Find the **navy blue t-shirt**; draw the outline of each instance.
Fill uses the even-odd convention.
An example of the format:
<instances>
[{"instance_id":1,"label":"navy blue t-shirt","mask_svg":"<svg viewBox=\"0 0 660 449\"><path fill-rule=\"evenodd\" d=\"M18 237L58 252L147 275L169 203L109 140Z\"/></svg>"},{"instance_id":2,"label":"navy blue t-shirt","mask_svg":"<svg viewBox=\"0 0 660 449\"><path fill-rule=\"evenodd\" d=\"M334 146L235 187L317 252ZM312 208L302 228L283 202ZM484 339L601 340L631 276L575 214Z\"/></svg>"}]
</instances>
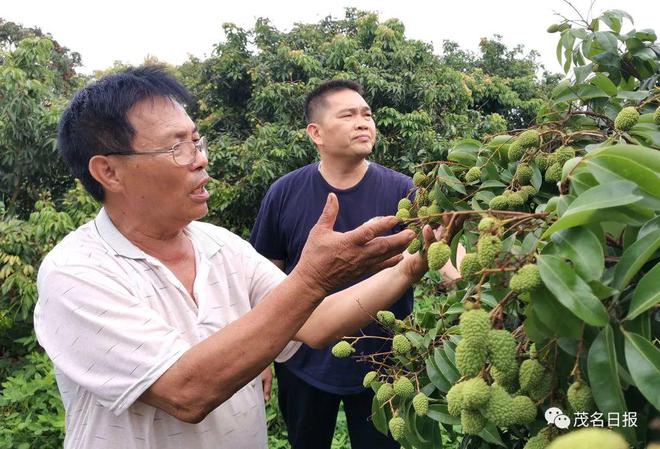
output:
<instances>
[{"instance_id":1,"label":"navy blue t-shirt","mask_svg":"<svg viewBox=\"0 0 660 449\"><path fill-rule=\"evenodd\" d=\"M309 233L319 218L330 192L335 192L339 201L339 211L334 230L340 232L351 231L374 217L392 215L396 213L399 200L407 196L413 185L409 177L375 163L371 162L365 174L358 184L348 189L340 190L329 185L318 170L319 162L307 165L280 178L271 186L262 202L250 239L251 243L259 253L270 259L285 260L285 273L290 273L298 262ZM319 389L336 394L351 394L363 391L362 381L365 373L373 368L366 363L358 362L350 358L339 359L332 356L330 347L320 350L313 349L304 344L294 356L285 363L286 367L300 378ZM355 345L356 351L354 355L372 354L389 350L389 345L382 339L362 339ZM413 302L412 288L389 309L400 319L411 313ZM387 335L377 323L371 323L357 335L383 336Z\"/></svg>"}]
</instances>

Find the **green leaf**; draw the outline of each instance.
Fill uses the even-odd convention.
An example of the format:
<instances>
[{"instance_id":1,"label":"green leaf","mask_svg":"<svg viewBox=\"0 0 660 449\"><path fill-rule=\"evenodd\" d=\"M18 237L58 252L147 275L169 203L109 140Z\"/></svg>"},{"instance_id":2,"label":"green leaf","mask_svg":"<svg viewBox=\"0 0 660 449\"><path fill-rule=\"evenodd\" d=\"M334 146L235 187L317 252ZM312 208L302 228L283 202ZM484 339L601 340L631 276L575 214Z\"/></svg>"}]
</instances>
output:
<instances>
[{"instance_id":1,"label":"green leaf","mask_svg":"<svg viewBox=\"0 0 660 449\"><path fill-rule=\"evenodd\" d=\"M378 402L375 396L373 397L371 410L372 414L371 419L375 428L384 435L388 435L387 417L385 412Z\"/></svg>"},{"instance_id":2,"label":"green leaf","mask_svg":"<svg viewBox=\"0 0 660 449\"><path fill-rule=\"evenodd\" d=\"M503 442L499 433L495 425L489 422L485 427L479 434L478 436L488 443L493 444L500 446L506 447Z\"/></svg>"},{"instance_id":3,"label":"green leaf","mask_svg":"<svg viewBox=\"0 0 660 449\"><path fill-rule=\"evenodd\" d=\"M627 100L638 102L644 100L649 95L649 91L643 91L621 91L617 94L617 98Z\"/></svg>"},{"instance_id":4,"label":"green leaf","mask_svg":"<svg viewBox=\"0 0 660 449\"><path fill-rule=\"evenodd\" d=\"M551 255L542 255L537 258L540 274L545 285L553 294L563 306L570 310L573 314L587 323L594 326L603 326L608 323L609 317L604 306L593 293L587 283L560 257Z\"/></svg>"},{"instance_id":5,"label":"green leaf","mask_svg":"<svg viewBox=\"0 0 660 449\"><path fill-rule=\"evenodd\" d=\"M452 189L462 194L466 194L465 188L462 183L458 180L450 169L445 165L440 165L438 168L437 177L442 180L442 182Z\"/></svg>"},{"instance_id":6,"label":"green leaf","mask_svg":"<svg viewBox=\"0 0 660 449\"><path fill-rule=\"evenodd\" d=\"M534 304L529 304L525 309L525 320L523 324L525 333L533 342L541 342L546 340L553 336L553 331L546 326L540 319L537 312Z\"/></svg>"},{"instance_id":7,"label":"green leaf","mask_svg":"<svg viewBox=\"0 0 660 449\"><path fill-rule=\"evenodd\" d=\"M446 393L451 387L451 385L444 377L432 357L428 357L426 360L426 371L430 381L441 391Z\"/></svg>"},{"instance_id":8,"label":"green leaf","mask_svg":"<svg viewBox=\"0 0 660 449\"><path fill-rule=\"evenodd\" d=\"M660 183L660 155L658 151L638 146L624 146L608 147L591 153L583 159L587 164L588 169L602 184L614 180L628 180L636 183L640 189L651 195L657 196Z\"/></svg>"},{"instance_id":9,"label":"green leaf","mask_svg":"<svg viewBox=\"0 0 660 449\"><path fill-rule=\"evenodd\" d=\"M552 294L547 288L542 287L535 290L532 294L532 300L534 304L535 313L539 320L558 337L567 337L575 339L579 339L581 334L581 321L567 310Z\"/></svg>"},{"instance_id":10,"label":"green leaf","mask_svg":"<svg viewBox=\"0 0 660 449\"><path fill-rule=\"evenodd\" d=\"M618 40L615 35L611 32L595 32L594 35L595 39L603 50L606 52L617 53L618 49Z\"/></svg>"},{"instance_id":11,"label":"green leaf","mask_svg":"<svg viewBox=\"0 0 660 449\"><path fill-rule=\"evenodd\" d=\"M633 379L635 384L640 391L656 409L660 409L660 350L656 347L647 339L637 334L624 331L625 341L625 355L627 364L630 368L630 374Z\"/></svg>"},{"instance_id":12,"label":"green leaf","mask_svg":"<svg viewBox=\"0 0 660 449\"><path fill-rule=\"evenodd\" d=\"M611 326L607 325L598 335L590 347L587 360L588 372L591 390L599 412L607 416L608 413L617 413L622 414L628 410L623 394L619 378L617 354L614 339L614 334ZM635 443L635 435L632 428L617 428L631 443Z\"/></svg>"},{"instance_id":13,"label":"green leaf","mask_svg":"<svg viewBox=\"0 0 660 449\"><path fill-rule=\"evenodd\" d=\"M447 357L444 351L441 347L436 347L434 351L434 360L436 364L443 376L450 384L454 384L461 376L457 370Z\"/></svg>"},{"instance_id":14,"label":"green leaf","mask_svg":"<svg viewBox=\"0 0 660 449\"><path fill-rule=\"evenodd\" d=\"M605 92L610 96L616 96L618 91L617 88L608 77L600 73L593 78L589 80L589 84L590 83L598 87Z\"/></svg>"},{"instance_id":15,"label":"green leaf","mask_svg":"<svg viewBox=\"0 0 660 449\"><path fill-rule=\"evenodd\" d=\"M559 254L569 259L574 263L574 267L579 275L587 281L601 278L604 268L604 261L603 244L591 230L585 227L574 227L553 234L551 238L555 245L556 250L555 254Z\"/></svg>"},{"instance_id":16,"label":"green leaf","mask_svg":"<svg viewBox=\"0 0 660 449\"><path fill-rule=\"evenodd\" d=\"M660 303L660 288L658 285L658 279L660 279L660 263L657 263L639 282L634 292L626 320L631 320Z\"/></svg>"},{"instance_id":17,"label":"green leaf","mask_svg":"<svg viewBox=\"0 0 660 449\"><path fill-rule=\"evenodd\" d=\"M644 198L635 192L637 187L635 183L627 181L617 181L596 186L586 191L577 197L570 205L565 212L544 234L541 238L546 238L558 231L596 221L603 221L608 215L608 210L616 207L636 203Z\"/></svg>"},{"instance_id":18,"label":"green leaf","mask_svg":"<svg viewBox=\"0 0 660 449\"><path fill-rule=\"evenodd\" d=\"M638 240L625 250L616 266L614 276L613 287L622 292L623 289L660 246L660 229L646 235L642 238Z\"/></svg>"},{"instance_id":19,"label":"green leaf","mask_svg":"<svg viewBox=\"0 0 660 449\"><path fill-rule=\"evenodd\" d=\"M429 410L427 416L431 419L440 423L451 425L460 425L460 417L453 416L448 413L448 409L446 404L429 404Z\"/></svg>"}]
</instances>

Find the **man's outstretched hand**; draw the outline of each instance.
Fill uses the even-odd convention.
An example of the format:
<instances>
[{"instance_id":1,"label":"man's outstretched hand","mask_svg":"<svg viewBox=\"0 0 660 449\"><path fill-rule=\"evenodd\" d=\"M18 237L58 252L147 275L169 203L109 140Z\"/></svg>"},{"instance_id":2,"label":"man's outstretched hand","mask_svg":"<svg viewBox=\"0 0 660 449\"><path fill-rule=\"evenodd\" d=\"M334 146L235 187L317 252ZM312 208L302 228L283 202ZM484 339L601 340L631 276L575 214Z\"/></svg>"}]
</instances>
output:
<instances>
[{"instance_id":1,"label":"man's outstretched hand","mask_svg":"<svg viewBox=\"0 0 660 449\"><path fill-rule=\"evenodd\" d=\"M317 294L319 301L331 292L365 275L369 275L396 264L403 258L402 253L414 236L413 231L407 230L388 236L380 236L400 222L392 216L368 222L353 230L345 233L335 232L333 229L339 209L337 195L330 193L321 216L310 232L306 243L301 254L300 260L293 272Z\"/></svg>"}]
</instances>

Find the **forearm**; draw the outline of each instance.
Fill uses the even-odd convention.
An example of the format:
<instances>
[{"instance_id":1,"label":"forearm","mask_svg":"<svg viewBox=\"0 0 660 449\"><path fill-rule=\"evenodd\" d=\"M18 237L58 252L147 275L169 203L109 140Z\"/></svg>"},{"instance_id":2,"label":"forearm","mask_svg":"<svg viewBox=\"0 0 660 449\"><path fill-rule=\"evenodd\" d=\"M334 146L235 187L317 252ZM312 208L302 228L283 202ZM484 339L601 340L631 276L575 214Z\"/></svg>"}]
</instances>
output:
<instances>
[{"instance_id":1,"label":"forearm","mask_svg":"<svg viewBox=\"0 0 660 449\"><path fill-rule=\"evenodd\" d=\"M309 317L319 300L319 293L311 289L293 274L269 293L253 310L190 349L147 390L140 399L186 422L197 422L257 376L282 350Z\"/></svg>"},{"instance_id":2,"label":"forearm","mask_svg":"<svg viewBox=\"0 0 660 449\"><path fill-rule=\"evenodd\" d=\"M393 267L381 271L365 280L346 289L327 297L311 315L298 334L298 338L311 346L321 348L347 335L353 334L371 322L378 311L387 309L395 302L417 281L418 277L406 270L405 265L401 263Z\"/></svg>"}]
</instances>

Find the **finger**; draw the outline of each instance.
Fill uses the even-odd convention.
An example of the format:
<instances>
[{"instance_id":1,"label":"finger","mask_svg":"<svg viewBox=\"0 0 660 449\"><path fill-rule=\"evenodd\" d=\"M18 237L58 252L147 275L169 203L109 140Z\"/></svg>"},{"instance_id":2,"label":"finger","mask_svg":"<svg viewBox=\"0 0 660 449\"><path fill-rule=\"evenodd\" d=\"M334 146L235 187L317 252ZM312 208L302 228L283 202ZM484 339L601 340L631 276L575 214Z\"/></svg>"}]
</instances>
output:
<instances>
[{"instance_id":1,"label":"finger","mask_svg":"<svg viewBox=\"0 0 660 449\"><path fill-rule=\"evenodd\" d=\"M430 225L425 225L422 231L424 239L424 244L425 248L428 248L431 244L432 243L436 241L436 237L433 230Z\"/></svg>"},{"instance_id":2,"label":"finger","mask_svg":"<svg viewBox=\"0 0 660 449\"><path fill-rule=\"evenodd\" d=\"M399 224L399 220L392 216L388 216L375 221L371 221L360 226L352 231L347 232L345 235L352 243L359 245L363 245L373 240L382 234L388 231L398 224Z\"/></svg>"},{"instance_id":3,"label":"finger","mask_svg":"<svg viewBox=\"0 0 660 449\"><path fill-rule=\"evenodd\" d=\"M327 229L332 230L334 226L339 209L338 199L334 193L330 193L327 198L326 203L322 212L317 222L317 226Z\"/></svg>"},{"instance_id":4,"label":"finger","mask_svg":"<svg viewBox=\"0 0 660 449\"><path fill-rule=\"evenodd\" d=\"M415 237L415 233L409 229L396 234L388 236L378 237L372 240L363 246L363 250L367 260L371 261L373 263L389 258L404 251L405 249Z\"/></svg>"},{"instance_id":5,"label":"finger","mask_svg":"<svg viewBox=\"0 0 660 449\"><path fill-rule=\"evenodd\" d=\"M403 254L398 254L385 260L371 265L369 269L364 273L367 275L371 275L381 271L384 269L391 267L399 263L403 258Z\"/></svg>"}]
</instances>

